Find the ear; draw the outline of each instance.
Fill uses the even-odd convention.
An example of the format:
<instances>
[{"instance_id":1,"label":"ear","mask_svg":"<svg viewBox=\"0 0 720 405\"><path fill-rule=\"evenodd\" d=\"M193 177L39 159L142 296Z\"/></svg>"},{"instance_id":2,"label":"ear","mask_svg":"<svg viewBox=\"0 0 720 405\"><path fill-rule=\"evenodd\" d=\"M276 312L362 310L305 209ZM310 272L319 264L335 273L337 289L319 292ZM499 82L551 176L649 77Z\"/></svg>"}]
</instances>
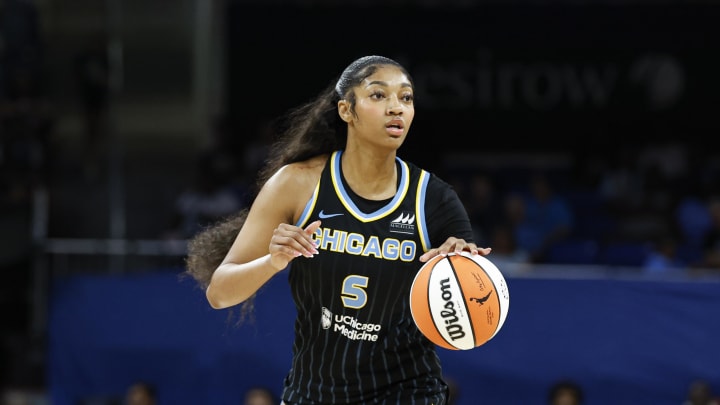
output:
<instances>
[{"instance_id":1,"label":"ear","mask_svg":"<svg viewBox=\"0 0 720 405\"><path fill-rule=\"evenodd\" d=\"M338 101L338 112L340 117L344 122L349 123L350 123L353 117L352 113L350 109L350 104L347 100L343 99L343 100Z\"/></svg>"}]
</instances>

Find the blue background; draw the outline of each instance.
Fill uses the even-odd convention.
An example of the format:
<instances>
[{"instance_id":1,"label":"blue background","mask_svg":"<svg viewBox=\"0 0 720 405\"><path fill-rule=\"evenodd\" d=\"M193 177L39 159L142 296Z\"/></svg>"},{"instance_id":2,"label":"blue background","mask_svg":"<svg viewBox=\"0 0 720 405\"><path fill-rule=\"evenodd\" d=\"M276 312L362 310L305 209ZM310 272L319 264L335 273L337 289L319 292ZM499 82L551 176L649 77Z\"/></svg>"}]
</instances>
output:
<instances>
[{"instance_id":1,"label":"blue background","mask_svg":"<svg viewBox=\"0 0 720 405\"><path fill-rule=\"evenodd\" d=\"M632 404L679 405L684 398L689 384L698 377L720 382L720 348L717 337L720 333L720 283L664 280L517 278L507 278L511 297L508 317L502 331L484 345L469 351L440 350L446 376L457 382L460 388L459 404L544 404L549 385L560 378L571 378L583 385L587 405ZM53 405L74 405L83 397L120 397L129 384L141 378L157 384L160 404L239 404L245 389L262 384L278 392L290 364L294 311L284 273L279 274L259 292L254 322L237 326L231 310L213 310L193 282L169 270L151 274L124 276L78 276L58 280L54 285L50 312L49 383Z\"/></svg>"}]
</instances>

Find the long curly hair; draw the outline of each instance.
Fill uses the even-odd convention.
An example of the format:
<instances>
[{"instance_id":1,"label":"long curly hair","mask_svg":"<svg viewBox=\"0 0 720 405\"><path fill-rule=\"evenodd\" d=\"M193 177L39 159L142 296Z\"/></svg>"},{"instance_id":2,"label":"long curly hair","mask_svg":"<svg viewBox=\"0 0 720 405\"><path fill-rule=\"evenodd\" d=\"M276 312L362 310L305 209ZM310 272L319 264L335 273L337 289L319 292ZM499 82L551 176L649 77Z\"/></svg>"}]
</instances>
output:
<instances>
[{"instance_id":1,"label":"long curly hair","mask_svg":"<svg viewBox=\"0 0 720 405\"><path fill-rule=\"evenodd\" d=\"M281 120L284 127L283 134L271 145L264 167L259 173L252 194L256 195L268 179L284 165L302 161L344 148L347 140L347 124L339 118L337 104L342 99L348 100L353 114L356 100L352 89L372 74L380 67L390 65L398 68L413 82L406 69L397 62L387 57L374 55L362 57L352 62L342 73L337 80L328 85L315 99L288 112ZM203 290L207 288L214 272L222 262L233 243L247 216L249 209L246 208L205 228L192 237L189 242L184 274L192 277ZM250 315L254 307L254 295L240 305L240 322Z\"/></svg>"}]
</instances>

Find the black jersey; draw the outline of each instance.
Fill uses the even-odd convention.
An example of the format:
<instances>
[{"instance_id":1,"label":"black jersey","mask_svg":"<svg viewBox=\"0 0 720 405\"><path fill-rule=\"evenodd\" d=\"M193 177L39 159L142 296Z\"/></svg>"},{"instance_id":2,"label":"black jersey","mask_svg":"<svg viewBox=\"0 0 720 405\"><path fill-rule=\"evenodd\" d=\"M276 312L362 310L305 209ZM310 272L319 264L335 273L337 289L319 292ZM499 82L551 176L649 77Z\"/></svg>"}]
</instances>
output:
<instances>
[{"instance_id":1,"label":"black jersey","mask_svg":"<svg viewBox=\"0 0 720 405\"><path fill-rule=\"evenodd\" d=\"M292 261L289 272L289 281L297 312L292 368L285 380L283 398L286 404L445 404L447 387L442 378L440 363L433 344L420 333L412 320L409 305L409 290L415 275L422 264L417 258L434 244L445 242L431 240L426 218L434 213L426 211L426 207L442 207L442 203L429 204L426 200L439 199L442 195L427 195L428 183L432 181L449 190L450 186L421 169L396 157L398 169L398 189L393 198L381 203L370 212L363 211L358 197L343 183L340 162L341 150L332 154L311 197L297 225L302 227L319 218L323 222L314 235L320 253L311 258L299 257ZM470 227L463 210L460 216L463 226L458 237L470 237Z\"/></svg>"}]
</instances>

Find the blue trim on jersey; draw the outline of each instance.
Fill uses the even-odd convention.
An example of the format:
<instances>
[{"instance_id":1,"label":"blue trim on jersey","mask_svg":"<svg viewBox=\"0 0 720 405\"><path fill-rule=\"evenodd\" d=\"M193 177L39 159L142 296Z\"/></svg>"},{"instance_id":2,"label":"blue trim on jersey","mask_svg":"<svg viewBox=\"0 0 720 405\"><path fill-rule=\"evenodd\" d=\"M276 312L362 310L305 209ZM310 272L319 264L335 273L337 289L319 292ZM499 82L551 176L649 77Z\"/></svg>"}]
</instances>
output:
<instances>
[{"instance_id":1,"label":"blue trim on jersey","mask_svg":"<svg viewBox=\"0 0 720 405\"><path fill-rule=\"evenodd\" d=\"M425 210L425 203L427 187L430 178L430 174L422 169L418 183L418 187L416 195L416 205L418 232L424 252L427 252L431 247L426 221Z\"/></svg>"},{"instance_id":2,"label":"blue trim on jersey","mask_svg":"<svg viewBox=\"0 0 720 405\"><path fill-rule=\"evenodd\" d=\"M393 199L386 205L373 213L367 214L363 213L355 204L351 199L346 191L342 182L341 169L341 157L342 151L335 151L331 158L331 179L337 195L340 201L350 214L362 222L368 222L380 219L388 215L397 209L407 194L409 187L409 168L406 163L396 156L396 161L400 164L401 170L401 178L399 187Z\"/></svg>"},{"instance_id":3,"label":"blue trim on jersey","mask_svg":"<svg viewBox=\"0 0 720 405\"><path fill-rule=\"evenodd\" d=\"M300 217L295 225L299 227L303 227L308 220L313 210L318 199L319 192L320 188L320 179L318 182L313 193L311 197L307 203Z\"/></svg>"}]
</instances>

